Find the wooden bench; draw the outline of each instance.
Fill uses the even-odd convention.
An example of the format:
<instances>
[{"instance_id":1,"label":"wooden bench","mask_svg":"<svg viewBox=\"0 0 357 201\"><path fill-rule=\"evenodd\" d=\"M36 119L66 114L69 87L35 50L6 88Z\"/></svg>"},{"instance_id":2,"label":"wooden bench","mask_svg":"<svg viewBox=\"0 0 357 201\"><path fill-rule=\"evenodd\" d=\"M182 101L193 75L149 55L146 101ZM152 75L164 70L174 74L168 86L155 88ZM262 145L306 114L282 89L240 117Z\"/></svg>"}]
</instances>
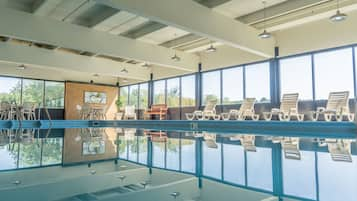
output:
<instances>
[{"instance_id":1,"label":"wooden bench","mask_svg":"<svg viewBox=\"0 0 357 201\"><path fill-rule=\"evenodd\" d=\"M157 105L152 105L150 109L146 110L144 114L145 115L145 119L147 118L151 119L153 115L158 115L160 120L163 120L167 118L167 114L168 108L166 104L155 104Z\"/></svg>"}]
</instances>

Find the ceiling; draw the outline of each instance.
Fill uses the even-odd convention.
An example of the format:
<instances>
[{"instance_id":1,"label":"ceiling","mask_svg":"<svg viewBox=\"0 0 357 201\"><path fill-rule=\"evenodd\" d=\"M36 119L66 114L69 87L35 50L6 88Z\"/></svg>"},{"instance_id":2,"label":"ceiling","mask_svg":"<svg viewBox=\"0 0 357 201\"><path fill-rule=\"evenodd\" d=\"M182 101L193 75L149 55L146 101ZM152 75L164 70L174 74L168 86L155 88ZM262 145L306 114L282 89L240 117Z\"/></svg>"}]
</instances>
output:
<instances>
[{"instance_id":1,"label":"ceiling","mask_svg":"<svg viewBox=\"0 0 357 201\"><path fill-rule=\"evenodd\" d=\"M105 37L118 37L118 43L123 41L132 44L132 52L143 47L149 56L141 54L131 54L129 50L127 54L115 54L101 47L101 40L91 42L98 42L98 50L94 48L71 47L50 43L29 38L19 38L3 35L0 30L1 41L8 43L14 43L69 54L98 59L110 60L118 63L121 68L126 66L130 72L131 68L138 68L137 73L150 73L150 70L140 71L142 63L149 63L151 68L164 69L172 69L186 73L192 72L196 69L184 67L199 61L199 55L204 54L206 49L211 45L218 46L229 46L236 48L249 45L235 39L231 39L229 35L224 39L226 33L214 31L206 34L203 30L208 30L203 26L195 31L189 24L179 25L180 20L168 23L159 17L157 19L148 13L140 14L140 9L145 11L145 8L136 7L127 0L118 0L112 2L123 2L124 8L119 10L116 5L112 6L108 3L102 3L96 0L0 0L0 7L23 12L40 19L48 19L85 28L103 33ZM237 22L239 26L245 28L249 31L259 31L264 28L263 17L264 19L263 6L261 0L192 0L198 12L208 13L207 19L211 19L210 12L214 14L215 19L230 23ZM303 17L307 17L335 9L335 2L331 0L266 0L266 13L267 19L266 23L267 28L276 31L293 26L295 21ZM150 54L167 55L173 55L176 50L183 60L189 58L191 63L176 64L166 60L161 62L156 57L151 59ZM353 0L345 0L340 3L350 5L357 2ZM111 76L125 78L125 74L116 73ZM186 0L177 4L177 6L190 4L183 4L189 0ZM131 76L132 81L144 81ZM241 50L255 52L245 47ZM309 10L309 14L302 11ZM163 16L168 13L162 12ZM195 19L191 20L194 25ZM125 7L127 1L129 6ZM311 9L316 12L310 12ZM92 72L100 74L100 72Z\"/></svg>"}]
</instances>

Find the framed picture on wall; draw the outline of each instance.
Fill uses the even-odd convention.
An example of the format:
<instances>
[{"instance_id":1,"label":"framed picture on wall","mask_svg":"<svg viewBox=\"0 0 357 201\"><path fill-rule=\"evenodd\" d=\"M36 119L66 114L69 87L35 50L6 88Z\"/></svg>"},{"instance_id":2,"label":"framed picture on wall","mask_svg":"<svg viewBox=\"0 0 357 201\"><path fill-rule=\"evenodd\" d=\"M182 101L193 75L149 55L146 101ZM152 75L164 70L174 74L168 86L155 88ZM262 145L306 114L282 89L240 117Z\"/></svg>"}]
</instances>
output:
<instances>
[{"instance_id":1,"label":"framed picture on wall","mask_svg":"<svg viewBox=\"0 0 357 201\"><path fill-rule=\"evenodd\" d=\"M85 91L84 94L84 103L95 104L106 104L107 100L107 94L104 92L93 92Z\"/></svg>"}]
</instances>

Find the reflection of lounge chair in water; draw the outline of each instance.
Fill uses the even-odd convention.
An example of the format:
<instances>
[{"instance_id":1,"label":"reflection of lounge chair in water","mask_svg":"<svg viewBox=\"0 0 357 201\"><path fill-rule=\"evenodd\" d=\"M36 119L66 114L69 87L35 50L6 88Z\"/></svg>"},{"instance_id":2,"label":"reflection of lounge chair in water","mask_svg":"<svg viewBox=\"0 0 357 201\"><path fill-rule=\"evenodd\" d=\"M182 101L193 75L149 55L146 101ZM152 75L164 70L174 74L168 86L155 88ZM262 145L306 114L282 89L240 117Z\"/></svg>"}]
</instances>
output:
<instances>
[{"instance_id":1,"label":"reflection of lounge chair in water","mask_svg":"<svg viewBox=\"0 0 357 201\"><path fill-rule=\"evenodd\" d=\"M255 135L239 134L240 135L231 136L230 139L232 141L240 141L245 151L256 152L255 139Z\"/></svg>"},{"instance_id":2,"label":"reflection of lounge chair in water","mask_svg":"<svg viewBox=\"0 0 357 201\"><path fill-rule=\"evenodd\" d=\"M215 134L211 134L205 133L203 136L204 141L207 147L210 148L217 149L218 147L218 145L216 143L216 136Z\"/></svg>"},{"instance_id":3,"label":"reflection of lounge chair in water","mask_svg":"<svg viewBox=\"0 0 357 201\"><path fill-rule=\"evenodd\" d=\"M351 149L351 140L343 139L326 139L326 141L325 141L328 147L332 160L337 161L352 162Z\"/></svg>"}]
</instances>

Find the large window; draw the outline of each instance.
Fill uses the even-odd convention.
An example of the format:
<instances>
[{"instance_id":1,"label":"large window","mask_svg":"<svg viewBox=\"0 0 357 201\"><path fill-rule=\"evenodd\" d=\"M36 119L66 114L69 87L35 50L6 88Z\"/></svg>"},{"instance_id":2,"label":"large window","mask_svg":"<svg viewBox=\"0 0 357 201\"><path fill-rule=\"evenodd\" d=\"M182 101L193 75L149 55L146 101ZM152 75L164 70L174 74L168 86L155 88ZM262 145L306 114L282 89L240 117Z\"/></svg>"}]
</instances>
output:
<instances>
[{"instance_id":1,"label":"large window","mask_svg":"<svg viewBox=\"0 0 357 201\"><path fill-rule=\"evenodd\" d=\"M123 87L121 87L120 90L120 101L121 101L123 106L126 106L128 103L129 93L128 95L129 91L129 87L127 86Z\"/></svg>"},{"instance_id":2,"label":"large window","mask_svg":"<svg viewBox=\"0 0 357 201\"><path fill-rule=\"evenodd\" d=\"M270 100L270 67L269 62L263 62L265 63L261 63L252 65L247 65L245 68L245 74L246 80L245 78L246 86L246 97L252 98L256 98L258 102L269 102Z\"/></svg>"},{"instance_id":3,"label":"large window","mask_svg":"<svg viewBox=\"0 0 357 201\"><path fill-rule=\"evenodd\" d=\"M161 81L156 81L153 83L154 87L153 94L154 94L154 98L153 103L156 104L164 104L166 103L165 98L165 90L166 92L165 88L167 87L165 87L166 83L165 80L159 80Z\"/></svg>"},{"instance_id":4,"label":"large window","mask_svg":"<svg viewBox=\"0 0 357 201\"><path fill-rule=\"evenodd\" d=\"M17 78L1 77L0 78L0 101L3 102L15 103L19 104L20 103L21 91L21 79Z\"/></svg>"},{"instance_id":5,"label":"large window","mask_svg":"<svg viewBox=\"0 0 357 201\"><path fill-rule=\"evenodd\" d=\"M338 50L325 52L314 54L315 78L315 82L316 100L327 99L330 92L337 91L350 91L350 97L354 97L353 90L353 71L352 48L347 48Z\"/></svg>"},{"instance_id":6,"label":"large window","mask_svg":"<svg viewBox=\"0 0 357 201\"><path fill-rule=\"evenodd\" d=\"M22 103L24 103L29 102L34 103L38 106L42 106L43 100L44 85L44 81L40 80L35 80L25 79L23 80L22 95Z\"/></svg>"},{"instance_id":7,"label":"large window","mask_svg":"<svg viewBox=\"0 0 357 201\"><path fill-rule=\"evenodd\" d=\"M303 100L313 100L312 83L312 68L311 55L306 56L302 56L284 59L280 59L280 64L281 94L290 93L299 93L299 98Z\"/></svg>"},{"instance_id":8,"label":"large window","mask_svg":"<svg viewBox=\"0 0 357 201\"><path fill-rule=\"evenodd\" d=\"M140 89L139 94L139 109L146 109L148 106L148 85L147 83L143 83L139 85Z\"/></svg>"},{"instance_id":9,"label":"large window","mask_svg":"<svg viewBox=\"0 0 357 201\"><path fill-rule=\"evenodd\" d=\"M182 89L181 96L181 105L182 107L189 106L195 106L195 92L196 94L195 85L195 75L189 75L191 76L187 76L181 77L181 91Z\"/></svg>"},{"instance_id":10,"label":"large window","mask_svg":"<svg viewBox=\"0 0 357 201\"><path fill-rule=\"evenodd\" d=\"M132 85L130 86L129 87L129 105L134 105L136 109L138 106L139 90L138 85Z\"/></svg>"},{"instance_id":11,"label":"large window","mask_svg":"<svg viewBox=\"0 0 357 201\"><path fill-rule=\"evenodd\" d=\"M65 88L63 83L61 82L56 82L46 81L45 84L45 106L48 108L63 108L64 106L64 94Z\"/></svg>"},{"instance_id":12,"label":"large window","mask_svg":"<svg viewBox=\"0 0 357 201\"><path fill-rule=\"evenodd\" d=\"M167 105L170 107L179 107L180 105L180 78L173 78L167 80L167 91L166 89L167 97Z\"/></svg>"},{"instance_id":13,"label":"large window","mask_svg":"<svg viewBox=\"0 0 357 201\"><path fill-rule=\"evenodd\" d=\"M243 70L242 66L237 68L227 69L222 71L223 81L223 87L222 85L223 93L223 101L222 99L223 104L235 104L240 103L243 99Z\"/></svg>"},{"instance_id":14,"label":"large window","mask_svg":"<svg viewBox=\"0 0 357 201\"><path fill-rule=\"evenodd\" d=\"M217 103L220 104L221 96L221 77L220 75L221 71L213 71L211 72L207 72L202 74L202 97L203 105L204 105L209 101L213 100L217 100Z\"/></svg>"},{"instance_id":15,"label":"large window","mask_svg":"<svg viewBox=\"0 0 357 201\"><path fill-rule=\"evenodd\" d=\"M58 82L39 80L5 77L0 77L0 102L6 102L11 103L22 104L27 102L36 103L37 107L41 107L45 105L48 108L64 108L64 82Z\"/></svg>"}]
</instances>

